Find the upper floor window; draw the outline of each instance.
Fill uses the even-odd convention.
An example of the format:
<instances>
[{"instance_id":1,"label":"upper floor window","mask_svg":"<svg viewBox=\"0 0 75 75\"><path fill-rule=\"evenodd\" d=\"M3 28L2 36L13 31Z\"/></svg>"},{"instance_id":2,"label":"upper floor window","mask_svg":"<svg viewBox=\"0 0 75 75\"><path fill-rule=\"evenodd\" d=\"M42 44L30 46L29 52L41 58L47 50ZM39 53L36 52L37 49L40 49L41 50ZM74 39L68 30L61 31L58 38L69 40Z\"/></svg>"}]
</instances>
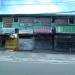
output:
<instances>
[{"instance_id":1,"label":"upper floor window","mask_svg":"<svg viewBox=\"0 0 75 75\"><path fill-rule=\"evenodd\" d=\"M0 22L2 22L2 17L0 17Z\"/></svg>"},{"instance_id":2,"label":"upper floor window","mask_svg":"<svg viewBox=\"0 0 75 75\"><path fill-rule=\"evenodd\" d=\"M52 21L50 22L55 23L55 19L57 18L52 18Z\"/></svg>"},{"instance_id":3,"label":"upper floor window","mask_svg":"<svg viewBox=\"0 0 75 75\"><path fill-rule=\"evenodd\" d=\"M18 17L14 17L14 22L18 22Z\"/></svg>"},{"instance_id":4,"label":"upper floor window","mask_svg":"<svg viewBox=\"0 0 75 75\"><path fill-rule=\"evenodd\" d=\"M69 18L69 24L74 24L74 18Z\"/></svg>"}]
</instances>

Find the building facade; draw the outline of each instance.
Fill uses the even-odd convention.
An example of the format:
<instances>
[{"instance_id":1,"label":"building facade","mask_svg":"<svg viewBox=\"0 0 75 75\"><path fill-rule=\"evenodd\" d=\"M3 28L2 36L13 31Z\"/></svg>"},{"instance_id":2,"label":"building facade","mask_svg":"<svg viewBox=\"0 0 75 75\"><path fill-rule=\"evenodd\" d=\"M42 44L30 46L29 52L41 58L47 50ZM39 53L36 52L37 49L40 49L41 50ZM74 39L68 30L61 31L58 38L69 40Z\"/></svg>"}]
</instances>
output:
<instances>
[{"instance_id":1,"label":"building facade","mask_svg":"<svg viewBox=\"0 0 75 75\"><path fill-rule=\"evenodd\" d=\"M15 28L13 29L18 30L17 33L19 36L19 43L20 49L21 51L23 49L26 50L39 49L37 50L41 49L46 50L61 49L69 49L73 48L74 50L75 42L74 34L75 32L75 15L69 15L53 14L10 14L12 15L8 14L10 15L0 15L0 29L2 30L4 28ZM1 35L5 35L2 32L4 31L0 32ZM12 33L9 30L10 34ZM23 42L22 42L21 40L23 40ZM67 41L68 39L70 41ZM67 40L65 40L66 38ZM21 44L23 43L23 45ZM22 46L22 48L21 50L21 48Z\"/></svg>"}]
</instances>

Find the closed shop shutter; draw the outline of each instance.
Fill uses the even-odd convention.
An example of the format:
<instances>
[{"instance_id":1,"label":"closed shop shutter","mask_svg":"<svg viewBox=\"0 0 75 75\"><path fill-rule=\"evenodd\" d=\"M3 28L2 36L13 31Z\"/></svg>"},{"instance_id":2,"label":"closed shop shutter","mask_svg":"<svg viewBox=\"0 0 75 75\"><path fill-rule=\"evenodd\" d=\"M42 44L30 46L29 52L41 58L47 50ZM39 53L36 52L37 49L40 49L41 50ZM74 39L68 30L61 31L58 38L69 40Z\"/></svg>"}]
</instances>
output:
<instances>
[{"instance_id":1,"label":"closed shop shutter","mask_svg":"<svg viewBox=\"0 0 75 75\"><path fill-rule=\"evenodd\" d=\"M33 38L20 38L19 41L19 50L33 50L34 45L34 41Z\"/></svg>"},{"instance_id":2,"label":"closed shop shutter","mask_svg":"<svg viewBox=\"0 0 75 75\"><path fill-rule=\"evenodd\" d=\"M55 36L55 40L54 47L55 45L55 50L64 51L70 51L75 50L75 36L67 35L57 35Z\"/></svg>"},{"instance_id":3,"label":"closed shop shutter","mask_svg":"<svg viewBox=\"0 0 75 75\"><path fill-rule=\"evenodd\" d=\"M48 50L52 49L52 36L45 34L47 35L42 34L44 35L39 34L41 35L37 34L39 35L35 36L35 44L34 49L39 50Z\"/></svg>"}]
</instances>

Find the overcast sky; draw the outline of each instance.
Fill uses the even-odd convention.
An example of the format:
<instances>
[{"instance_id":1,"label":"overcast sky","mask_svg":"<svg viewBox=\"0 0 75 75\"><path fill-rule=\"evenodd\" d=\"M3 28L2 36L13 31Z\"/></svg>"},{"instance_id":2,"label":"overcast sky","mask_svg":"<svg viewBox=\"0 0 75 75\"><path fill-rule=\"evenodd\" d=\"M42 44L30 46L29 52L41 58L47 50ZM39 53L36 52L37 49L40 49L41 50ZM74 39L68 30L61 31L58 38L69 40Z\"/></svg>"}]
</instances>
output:
<instances>
[{"instance_id":1,"label":"overcast sky","mask_svg":"<svg viewBox=\"0 0 75 75\"><path fill-rule=\"evenodd\" d=\"M39 13L54 13L59 12L74 11L75 10L75 6L74 8L75 4L75 0L0 0L0 14L32 14L36 13L34 14Z\"/></svg>"}]
</instances>

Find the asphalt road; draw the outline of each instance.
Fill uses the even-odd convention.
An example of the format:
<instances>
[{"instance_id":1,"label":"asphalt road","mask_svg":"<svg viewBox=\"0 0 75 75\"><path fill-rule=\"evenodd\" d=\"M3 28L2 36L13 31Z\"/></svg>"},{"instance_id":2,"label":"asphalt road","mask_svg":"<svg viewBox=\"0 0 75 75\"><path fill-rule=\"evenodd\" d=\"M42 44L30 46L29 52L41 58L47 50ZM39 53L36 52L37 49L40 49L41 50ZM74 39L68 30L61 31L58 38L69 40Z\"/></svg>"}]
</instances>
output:
<instances>
[{"instance_id":1,"label":"asphalt road","mask_svg":"<svg viewBox=\"0 0 75 75\"><path fill-rule=\"evenodd\" d=\"M25 52L14 52L4 51L0 51L0 75L75 75L75 55L73 54L59 54L45 53L41 53Z\"/></svg>"}]
</instances>

